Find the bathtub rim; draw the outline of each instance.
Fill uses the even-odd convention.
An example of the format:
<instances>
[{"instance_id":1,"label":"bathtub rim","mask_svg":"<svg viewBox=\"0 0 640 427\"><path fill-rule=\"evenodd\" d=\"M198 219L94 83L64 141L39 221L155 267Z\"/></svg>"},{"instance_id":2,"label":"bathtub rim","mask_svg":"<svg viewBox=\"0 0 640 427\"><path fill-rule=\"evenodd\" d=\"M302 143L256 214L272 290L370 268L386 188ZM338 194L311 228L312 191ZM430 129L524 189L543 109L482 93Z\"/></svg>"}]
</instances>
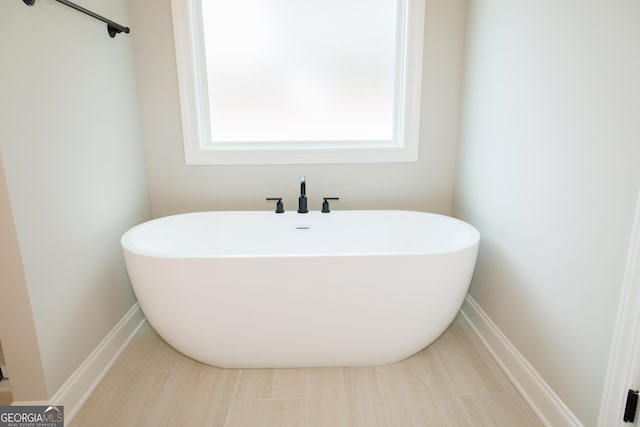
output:
<instances>
[{"instance_id":1,"label":"bathtub rim","mask_svg":"<svg viewBox=\"0 0 640 427\"><path fill-rule=\"evenodd\" d=\"M296 258L303 257L318 257L383 256L430 255L443 255L458 252L479 244L480 238L480 233L474 226L465 221L455 217L443 214L416 210L386 209L350 209L332 211L331 213L320 215L330 215L334 213L350 213L375 212L423 214L459 224L470 232L470 236L465 243L448 250L414 251L341 252L323 253L298 253L262 254L253 253L241 254L182 255L177 253L169 254L151 251L139 247L132 242L135 232L154 223L173 218L199 215L211 213L230 214L238 213L256 215L262 214L279 215L270 210L211 210L180 213L153 218L132 227L125 231L121 237L120 242L122 249L139 255L163 259L213 259L236 258L273 258L292 257ZM284 214L300 215L303 220L306 214L299 214L294 211L288 211ZM320 212L311 212L315 215Z\"/></svg>"}]
</instances>

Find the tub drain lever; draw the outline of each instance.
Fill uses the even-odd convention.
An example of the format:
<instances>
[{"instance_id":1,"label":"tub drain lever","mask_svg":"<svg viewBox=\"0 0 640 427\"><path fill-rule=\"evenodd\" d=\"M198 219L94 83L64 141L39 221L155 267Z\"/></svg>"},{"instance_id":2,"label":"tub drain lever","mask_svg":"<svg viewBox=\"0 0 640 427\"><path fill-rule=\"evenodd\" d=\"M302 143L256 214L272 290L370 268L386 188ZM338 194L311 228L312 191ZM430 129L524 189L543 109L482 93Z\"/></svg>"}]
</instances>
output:
<instances>
[{"instance_id":1,"label":"tub drain lever","mask_svg":"<svg viewBox=\"0 0 640 427\"><path fill-rule=\"evenodd\" d=\"M280 213L284 213L283 203L282 202L282 198L278 197L267 197L266 200L269 201L277 201L275 213L279 214Z\"/></svg>"}]
</instances>

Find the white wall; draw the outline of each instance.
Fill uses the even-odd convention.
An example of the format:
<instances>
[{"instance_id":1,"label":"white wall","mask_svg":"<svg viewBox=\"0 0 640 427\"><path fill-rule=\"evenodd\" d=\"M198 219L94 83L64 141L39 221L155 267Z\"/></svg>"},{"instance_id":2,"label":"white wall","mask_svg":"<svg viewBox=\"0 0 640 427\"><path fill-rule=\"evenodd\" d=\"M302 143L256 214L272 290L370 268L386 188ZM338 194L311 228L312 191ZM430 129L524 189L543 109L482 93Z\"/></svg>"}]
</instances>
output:
<instances>
[{"instance_id":1,"label":"white wall","mask_svg":"<svg viewBox=\"0 0 640 427\"><path fill-rule=\"evenodd\" d=\"M635 0L598 1L550 0L531 2L496 0L476 0L469 3L463 109L454 213L476 225L482 236L479 259L470 294L580 420L589 427L596 424L606 371L638 188L640 184L640 96L640 3Z\"/></svg>"},{"instance_id":2,"label":"white wall","mask_svg":"<svg viewBox=\"0 0 640 427\"><path fill-rule=\"evenodd\" d=\"M49 398L135 303L122 260L119 237L127 228L149 217L139 113L137 103L130 36L121 35L114 39L108 37L105 25L55 2L39 1L32 8L19 1L7 1L0 4L0 94L0 145L15 224ZM90 7L116 21L128 22L127 1L93 1Z\"/></svg>"},{"instance_id":3,"label":"white wall","mask_svg":"<svg viewBox=\"0 0 640 427\"><path fill-rule=\"evenodd\" d=\"M285 209L297 209L298 181L300 175L307 175L310 209L320 209L322 196L339 196L342 200L334 204L334 209L373 208L407 208L449 213L451 209L457 128L465 8L466 0L435 0L427 2L422 93L422 107L420 161L416 163L390 164L256 166L185 166L184 160L170 0L132 0L132 25L137 30L133 33L149 182L153 216L161 216L178 212L217 209L241 209L264 210L272 208L272 204L264 201L265 196L285 196Z\"/></svg>"}]
</instances>

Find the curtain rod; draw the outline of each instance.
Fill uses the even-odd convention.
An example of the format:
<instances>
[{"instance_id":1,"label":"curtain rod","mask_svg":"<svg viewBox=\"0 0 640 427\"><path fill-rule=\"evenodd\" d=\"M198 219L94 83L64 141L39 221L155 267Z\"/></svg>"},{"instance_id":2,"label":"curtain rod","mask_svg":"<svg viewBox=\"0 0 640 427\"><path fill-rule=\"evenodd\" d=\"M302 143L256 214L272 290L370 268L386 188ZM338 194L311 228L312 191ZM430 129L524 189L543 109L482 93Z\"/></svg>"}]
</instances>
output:
<instances>
[{"instance_id":1,"label":"curtain rod","mask_svg":"<svg viewBox=\"0 0 640 427\"><path fill-rule=\"evenodd\" d=\"M94 18L103 22L107 24L107 28L109 36L113 38L119 33L123 32L127 33L131 32L129 28L116 23L93 12L67 0L54 0ZM33 6L36 0L23 0L24 3L29 6Z\"/></svg>"}]
</instances>

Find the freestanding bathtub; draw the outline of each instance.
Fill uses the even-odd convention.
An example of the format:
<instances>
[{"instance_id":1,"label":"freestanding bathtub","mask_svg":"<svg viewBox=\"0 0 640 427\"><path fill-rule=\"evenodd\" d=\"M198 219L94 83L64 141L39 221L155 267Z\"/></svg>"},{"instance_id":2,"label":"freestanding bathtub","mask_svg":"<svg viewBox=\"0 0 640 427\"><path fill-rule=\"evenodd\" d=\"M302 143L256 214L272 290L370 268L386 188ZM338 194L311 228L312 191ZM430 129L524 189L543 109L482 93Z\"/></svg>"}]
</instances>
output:
<instances>
[{"instance_id":1,"label":"freestanding bathtub","mask_svg":"<svg viewBox=\"0 0 640 427\"><path fill-rule=\"evenodd\" d=\"M471 225L450 217L423 212L370 210L299 214L293 211L282 214L260 211L190 213L155 219L132 228L124 234L121 241L127 268L138 301L152 327L172 346L187 356L210 365L228 368L362 366L383 365L401 360L419 351L434 341L454 319L468 290L477 255L480 234Z\"/></svg>"}]
</instances>

